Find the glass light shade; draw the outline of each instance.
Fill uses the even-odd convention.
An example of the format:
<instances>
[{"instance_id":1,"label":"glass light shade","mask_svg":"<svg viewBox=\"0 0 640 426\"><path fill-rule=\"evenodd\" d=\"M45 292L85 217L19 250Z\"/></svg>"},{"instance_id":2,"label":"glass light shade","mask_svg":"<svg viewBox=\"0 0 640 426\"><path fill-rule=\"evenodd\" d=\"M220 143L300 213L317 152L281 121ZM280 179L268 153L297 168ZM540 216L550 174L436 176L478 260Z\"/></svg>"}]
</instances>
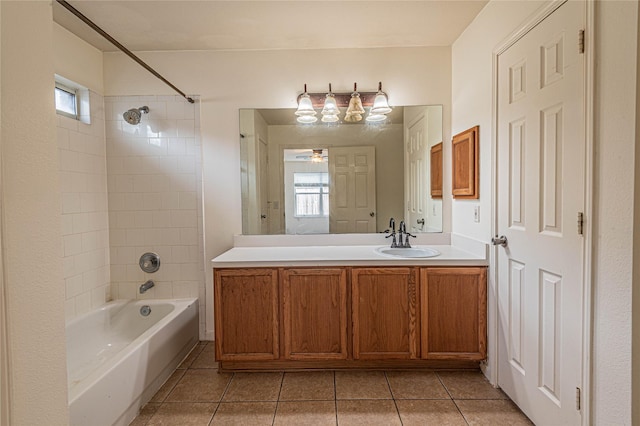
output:
<instances>
[{"instance_id":1,"label":"glass light shade","mask_svg":"<svg viewBox=\"0 0 640 426\"><path fill-rule=\"evenodd\" d=\"M386 115L382 114L374 114L370 113L366 118L365 120L368 122L381 122L386 120L387 119Z\"/></svg>"},{"instance_id":2,"label":"glass light shade","mask_svg":"<svg viewBox=\"0 0 640 426\"><path fill-rule=\"evenodd\" d=\"M298 116L309 116L307 115L315 116L316 112L313 108L312 102L310 97L306 92L300 97L298 109L295 113Z\"/></svg>"},{"instance_id":3,"label":"glass light shade","mask_svg":"<svg viewBox=\"0 0 640 426\"><path fill-rule=\"evenodd\" d=\"M340 113L340 111L337 105L336 100L333 94L331 93L327 93L324 105L322 112L322 115L336 115Z\"/></svg>"},{"instance_id":4,"label":"glass light shade","mask_svg":"<svg viewBox=\"0 0 640 426\"><path fill-rule=\"evenodd\" d=\"M305 124L309 124L313 123L317 121L317 117L315 117L315 113L314 115L301 115L297 117L297 121L300 123Z\"/></svg>"},{"instance_id":5,"label":"glass light shade","mask_svg":"<svg viewBox=\"0 0 640 426\"><path fill-rule=\"evenodd\" d=\"M321 121L327 123L331 123L338 122L339 120L338 115L336 114L326 114L322 117Z\"/></svg>"},{"instance_id":6,"label":"glass light shade","mask_svg":"<svg viewBox=\"0 0 640 426\"><path fill-rule=\"evenodd\" d=\"M373 115L386 114L392 111L388 104L388 101L385 93L380 91L376 95L373 105L370 111L370 114Z\"/></svg>"},{"instance_id":7,"label":"glass light shade","mask_svg":"<svg viewBox=\"0 0 640 426\"><path fill-rule=\"evenodd\" d=\"M344 121L349 122L358 122L362 120L362 114L356 114L358 113L352 114L347 112L345 116Z\"/></svg>"}]
</instances>

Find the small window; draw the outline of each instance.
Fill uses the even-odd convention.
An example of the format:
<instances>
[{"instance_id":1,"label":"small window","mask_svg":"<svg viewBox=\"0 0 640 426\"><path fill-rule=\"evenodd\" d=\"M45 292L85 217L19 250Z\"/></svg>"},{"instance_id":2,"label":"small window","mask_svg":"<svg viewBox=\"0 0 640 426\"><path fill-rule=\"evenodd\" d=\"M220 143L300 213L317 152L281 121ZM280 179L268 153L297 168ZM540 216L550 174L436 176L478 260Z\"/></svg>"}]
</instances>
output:
<instances>
[{"instance_id":1,"label":"small window","mask_svg":"<svg viewBox=\"0 0 640 426\"><path fill-rule=\"evenodd\" d=\"M294 173L295 209L295 217L328 217L329 213L328 173L324 172L316 173Z\"/></svg>"},{"instance_id":2,"label":"small window","mask_svg":"<svg viewBox=\"0 0 640 426\"><path fill-rule=\"evenodd\" d=\"M63 115L76 119L78 119L78 97L77 90L66 86L56 82L55 89L55 103L57 112Z\"/></svg>"}]
</instances>

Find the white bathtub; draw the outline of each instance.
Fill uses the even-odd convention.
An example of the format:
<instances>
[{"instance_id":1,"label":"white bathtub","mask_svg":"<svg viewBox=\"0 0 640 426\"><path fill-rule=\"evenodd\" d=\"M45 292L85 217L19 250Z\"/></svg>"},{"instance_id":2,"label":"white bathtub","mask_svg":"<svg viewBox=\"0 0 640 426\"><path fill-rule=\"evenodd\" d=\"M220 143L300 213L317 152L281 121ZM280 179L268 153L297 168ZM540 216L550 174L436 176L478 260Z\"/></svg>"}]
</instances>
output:
<instances>
[{"instance_id":1,"label":"white bathtub","mask_svg":"<svg viewBox=\"0 0 640 426\"><path fill-rule=\"evenodd\" d=\"M120 300L111 302L99 309L77 318L67 324L67 358L70 423L78 426L127 425L135 417L139 410L154 394L198 341L198 299L179 299L175 300ZM146 304L152 309L148 316L141 315L140 310Z\"/></svg>"}]
</instances>

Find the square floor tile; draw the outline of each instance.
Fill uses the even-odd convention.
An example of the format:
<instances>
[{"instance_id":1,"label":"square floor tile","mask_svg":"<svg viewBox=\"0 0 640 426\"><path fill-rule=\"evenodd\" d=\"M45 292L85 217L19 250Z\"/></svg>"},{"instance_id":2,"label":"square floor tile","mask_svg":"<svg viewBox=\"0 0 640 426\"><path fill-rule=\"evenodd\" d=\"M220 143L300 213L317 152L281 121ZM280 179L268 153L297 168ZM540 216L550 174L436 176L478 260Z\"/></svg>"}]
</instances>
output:
<instances>
[{"instance_id":1,"label":"square floor tile","mask_svg":"<svg viewBox=\"0 0 640 426\"><path fill-rule=\"evenodd\" d=\"M282 381L283 373L235 373L228 387L223 399L225 402L236 401L277 401L280 391Z\"/></svg>"},{"instance_id":2,"label":"square floor tile","mask_svg":"<svg viewBox=\"0 0 640 426\"><path fill-rule=\"evenodd\" d=\"M309 426L314 425L336 425L336 418L335 401L306 401L284 402L282 401L278 403L274 424L279 426L286 425L296 426L301 425Z\"/></svg>"},{"instance_id":3,"label":"square floor tile","mask_svg":"<svg viewBox=\"0 0 640 426\"><path fill-rule=\"evenodd\" d=\"M326 372L287 372L284 375L279 401L306 400L335 400L335 395L334 374L331 370Z\"/></svg>"},{"instance_id":4,"label":"square floor tile","mask_svg":"<svg viewBox=\"0 0 640 426\"><path fill-rule=\"evenodd\" d=\"M219 402L223 395L232 376L231 374L225 373L219 373L213 369L188 369L164 401L169 402Z\"/></svg>"},{"instance_id":5,"label":"square floor tile","mask_svg":"<svg viewBox=\"0 0 640 426\"><path fill-rule=\"evenodd\" d=\"M397 399L450 399L449 395L435 373L426 371L396 371L392 372L385 372L394 398Z\"/></svg>"},{"instance_id":6,"label":"square floor tile","mask_svg":"<svg viewBox=\"0 0 640 426\"><path fill-rule=\"evenodd\" d=\"M163 403L153 415L146 426L207 426L216 410L218 403Z\"/></svg>"},{"instance_id":7,"label":"square floor tile","mask_svg":"<svg viewBox=\"0 0 640 426\"><path fill-rule=\"evenodd\" d=\"M466 421L452 400L395 400L403 426L422 425L455 426L466 426Z\"/></svg>"},{"instance_id":8,"label":"square floor tile","mask_svg":"<svg viewBox=\"0 0 640 426\"><path fill-rule=\"evenodd\" d=\"M211 423L211 426L224 425L233 425L246 426L244 425L258 426L263 425L268 426L272 426L277 402L235 402L233 403L220 403Z\"/></svg>"},{"instance_id":9,"label":"square floor tile","mask_svg":"<svg viewBox=\"0 0 640 426\"><path fill-rule=\"evenodd\" d=\"M145 405L140 411L136 418L128 426L145 426L161 405L161 403L152 403L150 402Z\"/></svg>"},{"instance_id":10,"label":"square floor tile","mask_svg":"<svg viewBox=\"0 0 640 426\"><path fill-rule=\"evenodd\" d=\"M469 425L506 426L529 425L533 424L519 409L511 400L459 400L455 402L465 418Z\"/></svg>"},{"instance_id":11,"label":"square floor tile","mask_svg":"<svg viewBox=\"0 0 640 426\"><path fill-rule=\"evenodd\" d=\"M401 422L396 407L393 400L337 400L337 409L338 425L343 426L359 425L366 426L374 426L378 425L382 426L401 425Z\"/></svg>"},{"instance_id":12,"label":"square floor tile","mask_svg":"<svg viewBox=\"0 0 640 426\"><path fill-rule=\"evenodd\" d=\"M215 360L215 342L209 341L198 355L190 366L192 368L218 368L218 364Z\"/></svg>"},{"instance_id":13,"label":"square floor tile","mask_svg":"<svg viewBox=\"0 0 640 426\"><path fill-rule=\"evenodd\" d=\"M207 342L200 342L195 346L187 356L181 363L177 368L180 369L184 369L189 368L205 347Z\"/></svg>"},{"instance_id":14,"label":"square floor tile","mask_svg":"<svg viewBox=\"0 0 640 426\"><path fill-rule=\"evenodd\" d=\"M335 371L336 393L336 399L391 399L392 397L384 372L380 371Z\"/></svg>"},{"instance_id":15,"label":"square floor tile","mask_svg":"<svg viewBox=\"0 0 640 426\"><path fill-rule=\"evenodd\" d=\"M479 371L449 371L437 373L446 388L451 395L453 399L507 399L507 396L499 389L492 386L483 374Z\"/></svg>"},{"instance_id":16,"label":"square floor tile","mask_svg":"<svg viewBox=\"0 0 640 426\"><path fill-rule=\"evenodd\" d=\"M182 377L185 374L186 370L176 370L167 380L160 388L156 393L151 399L150 402L163 402L179 381Z\"/></svg>"}]
</instances>

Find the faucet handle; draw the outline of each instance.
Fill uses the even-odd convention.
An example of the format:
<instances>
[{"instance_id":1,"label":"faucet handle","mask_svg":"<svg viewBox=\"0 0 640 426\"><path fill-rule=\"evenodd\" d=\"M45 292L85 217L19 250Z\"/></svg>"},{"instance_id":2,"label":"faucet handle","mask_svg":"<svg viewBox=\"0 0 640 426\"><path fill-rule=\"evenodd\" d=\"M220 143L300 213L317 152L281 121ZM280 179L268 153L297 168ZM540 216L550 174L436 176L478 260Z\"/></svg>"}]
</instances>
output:
<instances>
[{"instance_id":1,"label":"faucet handle","mask_svg":"<svg viewBox=\"0 0 640 426\"><path fill-rule=\"evenodd\" d=\"M411 246L409 241L409 237L417 238L416 237L416 235L414 235L408 232L405 232L405 238L404 247L407 248L411 248Z\"/></svg>"}]
</instances>

